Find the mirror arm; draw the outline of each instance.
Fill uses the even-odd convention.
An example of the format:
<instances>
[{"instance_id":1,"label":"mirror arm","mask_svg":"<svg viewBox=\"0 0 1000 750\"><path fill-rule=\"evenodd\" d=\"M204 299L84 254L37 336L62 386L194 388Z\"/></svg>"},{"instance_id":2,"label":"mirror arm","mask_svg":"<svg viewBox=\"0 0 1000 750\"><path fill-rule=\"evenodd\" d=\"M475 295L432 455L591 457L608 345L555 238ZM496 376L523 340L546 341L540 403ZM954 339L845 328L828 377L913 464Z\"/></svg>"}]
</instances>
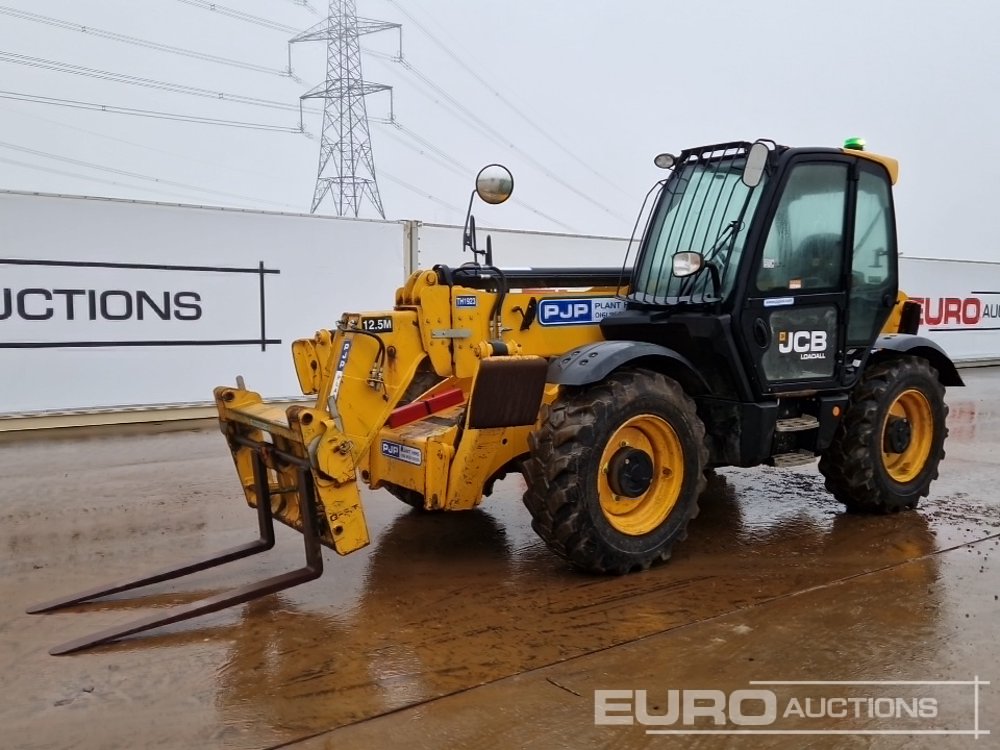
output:
<instances>
[{"instance_id":1,"label":"mirror arm","mask_svg":"<svg viewBox=\"0 0 1000 750\"><path fill-rule=\"evenodd\" d=\"M476 252L475 241L475 221L472 215L472 208L474 199L477 191L473 190L470 195L469 203L463 227L463 253L467 247L475 254Z\"/></svg>"},{"instance_id":2,"label":"mirror arm","mask_svg":"<svg viewBox=\"0 0 1000 750\"><path fill-rule=\"evenodd\" d=\"M713 294L718 301L721 297L721 278L718 266L716 264L713 260L708 260L706 264L708 268L713 288Z\"/></svg>"},{"instance_id":3,"label":"mirror arm","mask_svg":"<svg viewBox=\"0 0 1000 750\"><path fill-rule=\"evenodd\" d=\"M480 261L480 256L485 256L485 251L480 251L477 245L476 222L473 214L469 219L469 231L468 246L474 256L474 264L479 265Z\"/></svg>"},{"instance_id":4,"label":"mirror arm","mask_svg":"<svg viewBox=\"0 0 1000 750\"><path fill-rule=\"evenodd\" d=\"M498 164L491 164L481 169L476 179L476 186L470 195L469 203L463 227L463 253L467 248L474 254L472 265L479 267L481 258L485 261L486 266L491 268L493 261L491 236L487 235L485 251L480 251L477 246L477 242L475 218L472 213L473 203L477 195L486 203L493 205L505 202L510 196L513 190L513 177L507 168Z\"/></svg>"}]
</instances>

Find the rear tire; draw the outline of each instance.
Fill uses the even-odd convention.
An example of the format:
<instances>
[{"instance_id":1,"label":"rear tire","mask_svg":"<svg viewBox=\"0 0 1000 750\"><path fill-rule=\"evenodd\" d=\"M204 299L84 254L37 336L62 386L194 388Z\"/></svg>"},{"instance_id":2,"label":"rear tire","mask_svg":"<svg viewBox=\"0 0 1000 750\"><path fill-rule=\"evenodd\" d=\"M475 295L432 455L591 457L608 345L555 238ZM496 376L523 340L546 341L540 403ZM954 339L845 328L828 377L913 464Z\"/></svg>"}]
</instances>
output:
<instances>
[{"instance_id":1,"label":"rear tire","mask_svg":"<svg viewBox=\"0 0 1000 750\"><path fill-rule=\"evenodd\" d=\"M634 370L615 373L600 383L564 392L544 415L541 427L530 437L531 454L524 467L528 487L523 500L533 518L532 527L552 550L578 568L595 573L624 574L668 559L674 544L685 538L688 522L698 514L697 501L706 484L704 472L708 457L704 427L691 400L678 383L656 372Z\"/></svg>"},{"instance_id":2,"label":"rear tire","mask_svg":"<svg viewBox=\"0 0 1000 750\"><path fill-rule=\"evenodd\" d=\"M850 403L831 444L820 459L819 467L826 480L826 488L851 512L875 514L893 513L916 507L920 499L928 495L931 483L938 477L938 465L945 455L943 445L948 432L946 425L948 408L944 402L944 390L935 371L926 360L909 355L868 367L852 394Z\"/></svg>"}]
</instances>

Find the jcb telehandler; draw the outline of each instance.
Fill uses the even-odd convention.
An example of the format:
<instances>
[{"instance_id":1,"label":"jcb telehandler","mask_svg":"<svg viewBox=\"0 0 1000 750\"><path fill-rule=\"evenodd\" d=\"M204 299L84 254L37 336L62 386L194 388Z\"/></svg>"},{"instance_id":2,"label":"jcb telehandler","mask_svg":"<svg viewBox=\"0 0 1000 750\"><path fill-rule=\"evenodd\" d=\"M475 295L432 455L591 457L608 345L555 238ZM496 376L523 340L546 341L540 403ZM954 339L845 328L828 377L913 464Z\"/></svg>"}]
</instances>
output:
<instances>
[{"instance_id":1,"label":"jcb telehandler","mask_svg":"<svg viewBox=\"0 0 1000 750\"><path fill-rule=\"evenodd\" d=\"M892 193L898 162L858 148L789 148L765 140L710 145L655 159L670 174L660 183L632 264L616 268L504 270L493 264L491 243L479 251L471 205L464 239L475 261L457 268L439 266L411 274L389 310L343 314L334 328L293 343L292 354L302 392L314 401L282 410L240 384L215 389L219 418L248 502L257 509L260 539L185 566L50 602L32 611L50 610L202 569L272 547L274 517L304 534L308 564L304 568L63 645L52 653L65 653L215 610L315 578L322 572L321 544L347 555L370 542L359 487L383 488L410 506L433 512L475 508L506 473L522 472L527 485L524 500L536 531L554 552L585 572L624 574L666 559L696 514L708 467L770 465L785 467L818 460L829 491L851 511L885 513L914 508L936 477L946 433L944 387L963 385L953 363L935 343L915 335L920 310L898 293L896 234ZM478 175L476 193L488 203L502 203L513 190L509 171L493 164Z\"/></svg>"}]
</instances>

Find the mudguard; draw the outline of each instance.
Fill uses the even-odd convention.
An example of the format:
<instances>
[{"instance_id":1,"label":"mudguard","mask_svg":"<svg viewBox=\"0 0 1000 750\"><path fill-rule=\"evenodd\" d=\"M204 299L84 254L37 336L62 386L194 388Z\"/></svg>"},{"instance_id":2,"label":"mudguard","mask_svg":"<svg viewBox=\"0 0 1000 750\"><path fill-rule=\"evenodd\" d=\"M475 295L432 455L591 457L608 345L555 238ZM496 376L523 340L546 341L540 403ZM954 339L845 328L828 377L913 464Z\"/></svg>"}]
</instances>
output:
<instances>
[{"instance_id":1,"label":"mudguard","mask_svg":"<svg viewBox=\"0 0 1000 750\"><path fill-rule=\"evenodd\" d=\"M553 360L548 369L547 382L561 385L580 386L598 382L614 371L626 365L642 366L665 374L677 380L690 395L704 395L710 392L709 386L693 364L686 358L674 350L652 343L622 340L598 342L577 348Z\"/></svg>"},{"instance_id":2,"label":"mudguard","mask_svg":"<svg viewBox=\"0 0 1000 750\"><path fill-rule=\"evenodd\" d=\"M925 359L937 370L940 382L946 386L965 386L953 362L939 345L924 337L907 334L889 334L878 337L872 348L871 362L876 361L882 357L889 356L893 353L907 354L921 357Z\"/></svg>"}]
</instances>

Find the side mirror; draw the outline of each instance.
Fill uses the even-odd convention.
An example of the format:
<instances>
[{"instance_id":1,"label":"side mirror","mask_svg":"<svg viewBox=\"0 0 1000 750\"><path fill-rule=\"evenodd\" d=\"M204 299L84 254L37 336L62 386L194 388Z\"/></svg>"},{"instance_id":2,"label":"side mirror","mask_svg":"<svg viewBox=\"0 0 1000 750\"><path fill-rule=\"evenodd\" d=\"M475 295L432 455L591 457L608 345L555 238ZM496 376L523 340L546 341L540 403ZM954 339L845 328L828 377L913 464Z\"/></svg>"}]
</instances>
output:
<instances>
[{"instance_id":1,"label":"side mirror","mask_svg":"<svg viewBox=\"0 0 1000 750\"><path fill-rule=\"evenodd\" d=\"M695 252L680 252L673 255L672 264L672 271L674 276L679 277L688 277L698 272L702 268L704 259L701 253Z\"/></svg>"},{"instance_id":2,"label":"side mirror","mask_svg":"<svg viewBox=\"0 0 1000 750\"><path fill-rule=\"evenodd\" d=\"M510 197L513 191L513 177L509 169L502 165L492 164L483 168L476 177L476 193L486 203L494 205L503 203Z\"/></svg>"},{"instance_id":3,"label":"side mirror","mask_svg":"<svg viewBox=\"0 0 1000 750\"><path fill-rule=\"evenodd\" d=\"M676 164L677 160L675 156L669 153L661 153L654 158L654 165L662 169L669 170Z\"/></svg>"},{"instance_id":4,"label":"side mirror","mask_svg":"<svg viewBox=\"0 0 1000 750\"><path fill-rule=\"evenodd\" d=\"M766 143L758 141L753 144L749 149L741 178L743 183L750 188L755 188L762 181L770 150Z\"/></svg>"}]
</instances>

